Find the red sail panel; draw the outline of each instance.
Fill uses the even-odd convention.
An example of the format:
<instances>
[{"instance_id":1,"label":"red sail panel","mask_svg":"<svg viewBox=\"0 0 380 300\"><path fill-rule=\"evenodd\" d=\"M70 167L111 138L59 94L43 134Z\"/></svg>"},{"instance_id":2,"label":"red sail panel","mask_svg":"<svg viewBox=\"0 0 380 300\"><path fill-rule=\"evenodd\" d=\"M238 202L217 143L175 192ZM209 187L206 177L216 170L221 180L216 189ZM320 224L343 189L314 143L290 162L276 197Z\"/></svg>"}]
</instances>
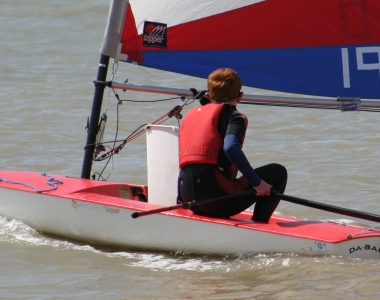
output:
<instances>
[{"instance_id":1,"label":"red sail panel","mask_svg":"<svg viewBox=\"0 0 380 300\"><path fill-rule=\"evenodd\" d=\"M167 28L167 37L168 41L167 48L161 50L198 50L255 49L278 48L324 46L380 43L380 0L320 0L316 1L298 0L269 0L234 10ZM128 8L128 20L125 25L126 34L123 33L124 51L129 54L129 59L140 61L142 56L136 53L140 51L158 50L155 48L143 46L143 37L140 33L136 42L137 31L132 12Z\"/></svg>"},{"instance_id":2,"label":"red sail panel","mask_svg":"<svg viewBox=\"0 0 380 300\"><path fill-rule=\"evenodd\" d=\"M134 61L141 63L143 62L142 47L139 39L135 20L132 9L129 3L128 6L125 20L124 27L121 40L122 46L121 53L128 54L128 59Z\"/></svg>"}]
</instances>

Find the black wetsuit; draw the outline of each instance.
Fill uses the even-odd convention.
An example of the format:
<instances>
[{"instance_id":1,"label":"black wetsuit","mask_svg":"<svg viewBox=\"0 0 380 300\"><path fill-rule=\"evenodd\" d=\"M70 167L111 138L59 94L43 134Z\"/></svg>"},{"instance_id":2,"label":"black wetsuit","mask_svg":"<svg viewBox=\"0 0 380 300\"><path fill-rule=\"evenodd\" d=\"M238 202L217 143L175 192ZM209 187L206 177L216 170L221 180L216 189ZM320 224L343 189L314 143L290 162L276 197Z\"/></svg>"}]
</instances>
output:
<instances>
[{"instance_id":1,"label":"black wetsuit","mask_svg":"<svg viewBox=\"0 0 380 300\"><path fill-rule=\"evenodd\" d=\"M228 157L222 146L219 152L216 165L204 164L191 164L185 165L182 169L180 189L182 201L186 201L210 199L241 192L247 190L253 190L253 185L257 186L260 182L260 178L272 186L278 193L283 193L285 189L287 180L287 173L285 168L278 164L270 164L253 170L247 161L244 167L240 171L248 175L235 179L230 177L229 171L231 166L231 161L242 159L241 155L246 159L243 153ZM203 205L193 207L192 211L197 214L216 217L228 217L236 214L248 208L256 203L254 210L253 220L267 223L279 203L279 199L267 196L263 197L258 197L254 195L247 195L233 197ZM225 104L220 113L218 120L218 131L224 141L227 141L226 136L231 134L238 138L241 144L244 140L247 124L245 116L238 112L234 106ZM208 130L208 128L199 128L199 130Z\"/></svg>"}]
</instances>

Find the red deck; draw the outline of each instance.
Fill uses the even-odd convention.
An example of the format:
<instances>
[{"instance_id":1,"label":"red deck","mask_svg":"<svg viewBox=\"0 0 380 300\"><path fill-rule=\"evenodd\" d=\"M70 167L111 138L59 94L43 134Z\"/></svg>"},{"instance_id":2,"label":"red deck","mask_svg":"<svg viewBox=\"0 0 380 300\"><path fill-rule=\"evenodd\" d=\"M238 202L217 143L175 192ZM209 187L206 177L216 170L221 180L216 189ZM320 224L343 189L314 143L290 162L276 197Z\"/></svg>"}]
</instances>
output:
<instances>
[{"instance_id":1,"label":"red deck","mask_svg":"<svg viewBox=\"0 0 380 300\"><path fill-rule=\"evenodd\" d=\"M349 225L342 225L320 221L311 221L275 215L271 219L269 224L254 222L250 220L252 213L248 212L244 212L227 219L212 218L195 215L190 210L182 209L176 209L162 214L183 218L191 219L197 222L205 222L221 224L228 226L233 226L276 234L303 238L326 242L336 243L346 240L349 235L359 238L374 236L380 236L380 231L370 231L363 233L364 228L359 226ZM147 190L146 186L128 184L116 183L75 178L52 174L47 174L64 183L58 185L57 190L41 193L43 194L67 199L68 200L84 201L112 207L122 208L131 210L142 211L158 208L162 206L139 201L138 193L147 197ZM35 193L33 189L24 185L5 182L8 181L27 184L42 190L48 189L52 186L47 185L48 176L43 176L39 173L11 171L0 171L0 187ZM148 215L143 218L149 218Z\"/></svg>"}]
</instances>

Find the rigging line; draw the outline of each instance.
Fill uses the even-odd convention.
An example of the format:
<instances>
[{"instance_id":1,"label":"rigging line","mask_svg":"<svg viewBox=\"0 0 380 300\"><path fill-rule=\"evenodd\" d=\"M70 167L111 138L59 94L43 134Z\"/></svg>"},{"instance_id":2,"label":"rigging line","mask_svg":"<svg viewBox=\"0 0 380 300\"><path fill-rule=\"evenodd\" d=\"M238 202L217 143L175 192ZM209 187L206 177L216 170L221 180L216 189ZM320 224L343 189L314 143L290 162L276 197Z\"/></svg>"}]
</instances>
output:
<instances>
[{"instance_id":1,"label":"rigging line","mask_svg":"<svg viewBox=\"0 0 380 300\"><path fill-rule=\"evenodd\" d=\"M168 117L170 113L170 111L166 113L157 119L152 122L152 124L156 124L157 123L163 119L166 118L168 119L170 117Z\"/></svg>"},{"instance_id":2,"label":"rigging line","mask_svg":"<svg viewBox=\"0 0 380 300\"><path fill-rule=\"evenodd\" d=\"M113 148L114 146L114 150L115 149L117 137L118 136L119 124L119 105L121 105L120 101L119 101L116 106L117 109L116 110L117 117L116 128L114 143ZM112 150L109 152L107 153L113 153L110 155L108 156L108 160L102 170L98 177L98 181L102 175L110 161L113 156L114 155L111 155L116 152L112 152ZM106 179L109 178L113 170L113 168L111 168L111 170L109 174ZM119 152L122 148L121 149L117 151ZM106 159L107 157L103 158ZM118 100L118 97L117 98Z\"/></svg>"},{"instance_id":3,"label":"rigging line","mask_svg":"<svg viewBox=\"0 0 380 300\"><path fill-rule=\"evenodd\" d=\"M124 142L127 143L131 141L144 133L145 133L145 129L146 128L142 129L138 132L135 131L135 133L130 135ZM151 124L155 125L156 124L160 124L170 118L168 117L171 111L170 111L168 112L151 123ZM142 126L138 127L141 128ZM147 125L146 123L145 125Z\"/></svg>"},{"instance_id":4,"label":"rigging line","mask_svg":"<svg viewBox=\"0 0 380 300\"><path fill-rule=\"evenodd\" d=\"M380 226L380 224L377 224L371 227L367 228L366 228L363 230L355 234L351 235L348 236L351 238L359 235L368 233L368 231L373 232L373 231L375 232L379 232L379 230L375 230L375 228Z\"/></svg>"},{"instance_id":5,"label":"rigging line","mask_svg":"<svg viewBox=\"0 0 380 300\"><path fill-rule=\"evenodd\" d=\"M40 190L33 186L26 183L13 181L0 178L0 181L7 182L5 183L19 184L30 188L34 190L36 191L34 192L41 193L51 191L58 189L58 184L63 184L63 182L58 180L55 180L54 177L46 173L41 173L42 176L48 176L51 178L47 179L46 184L53 186L52 188L43 190Z\"/></svg>"},{"instance_id":6,"label":"rigging line","mask_svg":"<svg viewBox=\"0 0 380 300\"><path fill-rule=\"evenodd\" d=\"M132 133L119 145L115 147L117 140L117 136L119 120L119 105L121 104L119 101L117 108L117 129L115 139L113 142L114 144L113 148L106 153L102 155L98 158L94 158L93 161L102 161L118 153L122 150L125 144L142 135L146 131L145 128L138 131L142 127L148 125L146 124L142 125L138 128ZM150 124L154 125L163 123L165 121L174 116L177 118L178 122L183 117L180 113L185 105L192 103L192 101L185 101L185 104L175 106L175 107L151 123ZM119 99L117 94L114 95ZM100 177L104 170L100 173ZM85 146L88 147L89 145Z\"/></svg>"},{"instance_id":7,"label":"rigging line","mask_svg":"<svg viewBox=\"0 0 380 300\"><path fill-rule=\"evenodd\" d=\"M180 117L177 117L180 113L182 111L183 105L178 105L168 112L151 123L153 125L161 124L173 116L175 116L179 121ZM125 140L126 142L126 143L136 138L145 132L145 128L143 129L135 134L135 135L129 137Z\"/></svg>"},{"instance_id":8,"label":"rigging line","mask_svg":"<svg viewBox=\"0 0 380 300\"><path fill-rule=\"evenodd\" d=\"M176 97L172 98L163 99L155 100L133 100L127 99L119 100L123 102L127 102L144 103L151 103L164 101L168 101L173 100L180 99L183 97Z\"/></svg>"},{"instance_id":9,"label":"rigging line","mask_svg":"<svg viewBox=\"0 0 380 300\"><path fill-rule=\"evenodd\" d=\"M141 125L133 132L125 139L124 140L120 140L105 142L106 143L111 143L120 142L124 142L128 140L129 140L130 137L134 134L141 128L147 125L148 124L143 124Z\"/></svg>"},{"instance_id":10,"label":"rigging line","mask_svg":"<svg viewBox=\"0 0 380 300\"><path fill-rule=\"evenodd\" d=\"M112 148L106 153L102 155L98 158L94 159L94 161L101 161L105 159L110 155L116 152L116 149L118 153L124 146L130 137L134 134L142 127L147 125L148 124L144 124L140 126L133 132L124 140L122 140L122 142L119 146ZM110 143L114 143L119 141L113 141L111 142L107 142Z\"/></svg>"},{"instance_id":11,"label":"rigging line","mask_svg":"<svg viewBox=\"0 0 380 300\"><path fill-rule=\"evenodd\" d=\"M257 103L245 102L243 101L239 103L242 104L254 105L269 106L283 107L300 108L308 108L321 109L340 110L340 108L339 106L335 107L325 106L308 105L294 104L285 104L265 103ZM360 108L359 112L360 111L371 112L380 112L380 109L372 108L374 109L366 108Z\"/></svg>"},{"instance_id":12,"label":"rigging line","mask_svg":"<svg viewBox=\"0 0 380 300\"><path fill-rule=\"evenodd\" d=\"M156 120L151 123L153 125L158 125L164 122L170 118L168 115L170 113L168 113ZM134 134L136 135L131 136L125 140L125 143L127 143L131 141L145 133L145 128L141 130L138 132Z\"/></svg>"},{"instance_id":13,"label":"rigging line","mask_svg":"<svg viewBox=\"0 0 380 300\"><path fill-rule=\"evenodd\" d=\"M112 81L114 78L118 68L118 63L115 63L115 61L114 59L112 66L112 76L110 81ZM109 102L110 98L111 89L109 89L107 98L107 102L105 108L105 112L107 112ZM116 65L116 68L115 66Z\"/></svg>"},{"instance_id":14,"label":"rigging line","mask_svg":"<svg viewBox=\"0 0 380 300\"><path fill-rule=\"evenodd\" d=\"M97 173L98 175L98 179L99 181L101 177L102 179L102 181L107 181L107 180L111 175L113 171L113 155L110 155L108 160L104 166L100 173L96 172L94 174L94 178L93 176L94 180ZM106 178L102 178L104 177L102 175L110 161L111 157L112 159L111 170Z\"/></svg>"},{"instance_id":15,"label":"rigging line","mask_svg":"<svg viewBox=\"0 0 380 300\"><path fill-rule=\"evenodd\" d=\"M108 175L105 179L105 180L109 180L108 179L111 175L113 171L114 167L114 158L115 157L111 156L111 169ZM108 164L110 160L108 160L107 164Z\"/></svg>"},{"instance_id":16,"label":"rigging line","mask_svg":"<svg viewBox=\"0 0 380 300\"><path fill-rule=\"evenodd\" d=\"M94 161L102 161L116 153L116 154L122 150L126 143L127 143L133 140L142 135L146 131L145 128L138 131L142 127L147 125L148 124L143 124L145 125L142 125L138 128L125 139L119 146L115 147L117 139L116 140L117 135L116 135L114 143L114 147L109 151L98 158L94 159ZM175 117L179 120L181 118L177 115L180 115L181 110L184 105L177 105L177 106L154 121L149 124L155 125L163 123L171 117L176 115L179 117Z\"/></svg>"},{"instance_id":17,"label":"rigging line","mask_svg":"<svg viewBox=\"0 0 380 300\"><path fill-rule=\"evenodd\" d=\"M129 138L128 136L128 138L120 140L116 140L115 142L115 140L102 142L102 144L105 144L119 142L123 142L127 139ZM134 132L141 128L142 127L147 125L148 124L144 124L140 126L134 131ZM93 145L97 145L95 144L90 144L86 145L86 147ZM110 147L109 147L110 149L112 148Z\"/></svg>"}]
</instances>

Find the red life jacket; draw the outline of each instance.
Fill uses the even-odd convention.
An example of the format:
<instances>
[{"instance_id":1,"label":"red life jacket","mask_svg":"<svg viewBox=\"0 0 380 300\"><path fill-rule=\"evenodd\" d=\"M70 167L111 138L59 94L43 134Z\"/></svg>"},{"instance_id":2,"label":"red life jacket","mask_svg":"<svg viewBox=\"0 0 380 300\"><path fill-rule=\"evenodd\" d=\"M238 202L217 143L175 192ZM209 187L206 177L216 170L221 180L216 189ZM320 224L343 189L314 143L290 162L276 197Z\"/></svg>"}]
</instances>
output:
<instances>
[{"instance_id":1,"label":"red life jacket","mask_svg":"<svg viewBox=\"0 0 380 300\"><path fill-rule=\"evenodd\" d=\"M181 170L186 164L212 164L216 165L219 151L223 145L223 138L218 131L218 119L224 104L207 104L207 105L196 107L190 110L186 115L181 125L179 137L179 154L180 166Z\"/></svg>"}]
</instances>

